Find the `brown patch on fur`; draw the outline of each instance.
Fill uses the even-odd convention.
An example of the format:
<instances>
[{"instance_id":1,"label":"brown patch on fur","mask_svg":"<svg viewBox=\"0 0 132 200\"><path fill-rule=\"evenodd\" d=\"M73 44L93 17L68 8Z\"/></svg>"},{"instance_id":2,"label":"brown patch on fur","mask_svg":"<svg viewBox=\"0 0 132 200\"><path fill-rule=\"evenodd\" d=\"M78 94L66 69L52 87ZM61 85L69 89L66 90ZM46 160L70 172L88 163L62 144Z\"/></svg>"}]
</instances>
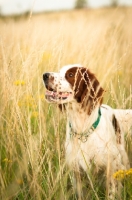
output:
<instances>
[{"instance_id":1,"label":"brown patch on fur","mask_svg":"<svg viewBox=\"0 0 132 200\"><path fill-rule=\"evenodd\" d=\"M83 67L73 67L66 72L65 76L66 80L70 83L72 87L74 92L74 96L78 103L81 103L81 107L86 110L88 111L86 112L90 115L92 111L98 103L101 104L103 99L103 94L104 90L103 89L100 85L99 82L93 73L92 73L87 69Z\"/></svg>"},{"instance_id":2,"label":"brown patch on fur","mask_svg":"<svg viewBox=\"0 0 132 200\"><path fill-rule=\"evenodd\" d=\"M121 133L120 126L115 116L116 115L113 115L112 122L113 126L115 130L115 135L116 133L117 139L116 137L117 144L121 144Z\"/></svg>"}]
</instances>

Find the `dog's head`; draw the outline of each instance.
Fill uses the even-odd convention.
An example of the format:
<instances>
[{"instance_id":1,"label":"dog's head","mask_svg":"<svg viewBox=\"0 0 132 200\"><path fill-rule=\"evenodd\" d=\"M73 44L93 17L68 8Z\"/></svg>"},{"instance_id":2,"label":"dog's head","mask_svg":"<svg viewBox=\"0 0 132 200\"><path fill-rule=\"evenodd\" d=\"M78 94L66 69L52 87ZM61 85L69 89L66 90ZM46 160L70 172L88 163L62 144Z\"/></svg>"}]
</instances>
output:
<instances>
[{"instance_id":1,"label":"dog's head","mask_svg":"<svg viewBox=\"0 0 132 200\"><path fill-rule=\"evenodd\" d=\"M93 73L91 73L88 69L83 67L79 65L67 65L69 66L64 66L60 71L59 73L49 72L43 74L43 79L46 89L46 95L45 95L48 102L50 102L60 104L65 104L69 102L75 102L80 103L83 108L90 107L92 107L89 109L93 109L93 107L95 107L97 103L101 104L102 103L102 99L103 91L104 91L100 85L99 82Z\"/></svg>"}]
</instances>

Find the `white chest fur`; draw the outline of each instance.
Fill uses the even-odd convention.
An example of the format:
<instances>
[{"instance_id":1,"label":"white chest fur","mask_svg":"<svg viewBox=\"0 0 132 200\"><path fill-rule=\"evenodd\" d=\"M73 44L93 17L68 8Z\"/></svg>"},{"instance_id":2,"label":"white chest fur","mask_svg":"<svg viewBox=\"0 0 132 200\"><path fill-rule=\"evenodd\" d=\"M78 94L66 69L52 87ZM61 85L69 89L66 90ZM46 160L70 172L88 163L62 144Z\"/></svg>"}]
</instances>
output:
<instances>
[{"instance_id":1,"label":"white chest fur","mask_svg":"<svg viewBox=\"0 0 132 200\"><path fill-rule=\"evenodd\" d=\"M116 138L114 130L112 124L112 113L106 114L109 112L107 112L103 109L101 109L102 114L100 122L96 129L88 137L86 142L83 142L80 140L75 136L72 137L70 133L69 120L73 127L77 133L80 133L89 129L89 128L94 122L97 118L98 114L98 106L94 111L90 117L88 115L84 114L78 113L74 110L74 111L75 112L69 113L67 125L66 136L65 148L66 150L66 160L68 165L73 165L77 163L86 171L89 166L94 162L95 162L96 166L101 167L105 166L107 165L109 152L110 150L112 156L114 155L118 155L119 153L118 147L116 145Z\"/></svg>"}]
</instances>

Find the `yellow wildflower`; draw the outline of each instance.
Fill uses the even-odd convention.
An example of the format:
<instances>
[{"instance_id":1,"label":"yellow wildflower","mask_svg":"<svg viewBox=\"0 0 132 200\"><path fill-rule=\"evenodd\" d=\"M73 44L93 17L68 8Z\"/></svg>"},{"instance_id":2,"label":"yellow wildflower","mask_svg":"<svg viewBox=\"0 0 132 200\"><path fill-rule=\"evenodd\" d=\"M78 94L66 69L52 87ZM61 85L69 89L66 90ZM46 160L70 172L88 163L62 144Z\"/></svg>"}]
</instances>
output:
<instances>
[{"instance_id":1,"label":"yellow wildflower","mask_svg":"<svg viewBox=\"0 0 132 200\"><path fill-rule=\"evenodd\" d=\"M125 170L120 170L118 171L113 174L114 179L120 180L124 179L125 175Z\"/></svg>"},{"instance_id":2,"label":"yellow wildflower","mask_svg":"<svg viewBox=\"0 0 132 200\"><path fill-rule=\"evenodd\" d=\"M18 102L18 106L21 107L28 107L32 109L36 108L37 106L35 102L35 99L30 95L26 95L28 96L23 97L23 99L19 101Z\"/></svg>"},{"instance_id":3,"label":"yellow wildflower","mask_svg":"<svg viewBox=\"0 0 132 200\"><path fill-rule=\"evenodd\" d=\"M39 114L37 111L32 112L32 116L31 114L32 117L37 118Z\"/></svg>"},{"instance_id":4,"label":"yellow wildflower","mask_svg":"<svg viewBox=\"0 0 132 200\"><path fill-rule=\"evenodd\" d=\"M15 82L14 80L14 85L18 86L21 85L21 86L25 85L25 81L21 80L16 80Z\"/></svg>"},{"instance_id":5,"label":"yellow wildflower","mask_svg":"<svg viewBox=\"0 0 132 200\"><path fill-rule=\"evenodd\" d=\"M3 159L3 162L10 163L12 163L12 160L11 160L7 158Z\"/></svg>"},{"instance_id":6,"label":"yellow wildflower","mask_svg":"<svg viewBox=\"0 0 132 200\"><path fill-rule=\"evenodd\" d=\"M44 100L44 94L42 94L38 96L38 99Z\"/></svg>"},{"instance_id":7,"label":"yellow wildflower","mask_svg":"<svg viewBox=\"0 0 132 200\"><path fill-rule=\"evenodd\" d=\"M132 168L128 169L130 170L120 170L114 173L113 176L114 179L121 180L125 178L129 178L127 177L132 178Z\"/></svg>"},{"instance_id":8,"label":"yellow wildflower","mask_svg":"<svg viewBox=\"0 0 132 200\"><path fill-rule=\"evenodd\" d=\"M44 52L42 56L42 61L49 60L51 57L51 53L49 52Z\"/></svg>"},{"instance_id":9,"label":"yellow wildflower","mask_svg":"<svg viewBox=\"0 0 132 200\"><path fill-rule=\"evenodd\" d=\"M126 176L132 177L132 168L128 169L130 170L126 170Z\"/></svg>"}]
</instances>

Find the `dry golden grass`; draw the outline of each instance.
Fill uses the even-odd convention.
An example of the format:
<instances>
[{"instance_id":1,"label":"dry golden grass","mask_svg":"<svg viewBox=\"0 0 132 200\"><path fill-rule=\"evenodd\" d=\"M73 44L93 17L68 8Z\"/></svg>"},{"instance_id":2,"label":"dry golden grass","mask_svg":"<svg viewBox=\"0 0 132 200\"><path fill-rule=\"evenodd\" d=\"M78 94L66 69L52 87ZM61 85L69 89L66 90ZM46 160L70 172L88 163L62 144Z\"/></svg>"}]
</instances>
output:
<instances>
[{"instance_id":1,"label":"dry golden grass","mask_svg":"<svg viewBox=\"0 0 132 200\"><path fill-rule=\"evenodd\" d=\"M69 171L65 168L64 161L64 147L65 123L60 115L59 111L48 105L44 99L44 89L42 81L42 75L44 71L57 71L64 65L74 63L80 63L89 68L96 74L106 91L104 102L114 107L123 108L132 108L132 102L131 98L132 94L131 82L132 70L132 27L131 23L132 15L132 8L119 8L115 9L80 10L65 12L40 14L26 18L0 18L0 84L1 88L0 93L0 143L1 153L0 158L1 162L0 175L0 199L57 199L74 199L74 194L71 198L72 189L66 190L67 178L70 178ZM89 189L88 199L92 197L96 199L91 189ZM99 197L103 199L105 194L100 193L97 189ZM100 188L102 186L96 184L96 188Z\"/></svg>"}]
</instances>

